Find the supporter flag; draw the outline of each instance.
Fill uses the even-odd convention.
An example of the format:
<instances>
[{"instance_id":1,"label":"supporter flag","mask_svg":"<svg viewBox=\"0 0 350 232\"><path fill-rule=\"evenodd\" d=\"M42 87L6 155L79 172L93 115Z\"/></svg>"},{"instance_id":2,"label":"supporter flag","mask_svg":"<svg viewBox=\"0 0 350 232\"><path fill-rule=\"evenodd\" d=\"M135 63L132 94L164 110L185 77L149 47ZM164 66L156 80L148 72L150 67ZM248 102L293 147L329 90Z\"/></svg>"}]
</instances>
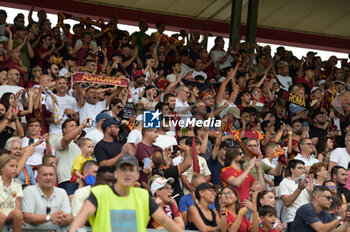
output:
<instances>
[{"instance_id":1,"label":"supporter flag","mask_svg":"<svg viewBox=\"0 0 350 232\"><path fill-rule=\"evenodd\" d=\"M238 138L238 139L234 141L238 142L245 154L251 157L251 158L258 157L260 156L254 152L253 152L246 147L240 138Z\"/></svg>"},{"instance_id":2,"label":"supporter flag","mask_svg":"<svg viewBox=\"0 0 350 232\"><path fill-rule=\"evenodd\" d=\"M198 158L196 152L196 148L195 137L193 137L192 144L192 152L193 164L193 168L194 174L196 174L200 172L200 170Z\"/></svg>"},{"instance_id":3,"label":"supporter flag","mask_svg":"<svg viewBox=\"0 0 350 232\"><path fill-rule=\"evenodd\" d=\"M287 162L285 154L285 150L282 148L281 148L273 154L273 157L279 157L278 160L284 164L287 164Z\"/></svg>"}]
</instances>

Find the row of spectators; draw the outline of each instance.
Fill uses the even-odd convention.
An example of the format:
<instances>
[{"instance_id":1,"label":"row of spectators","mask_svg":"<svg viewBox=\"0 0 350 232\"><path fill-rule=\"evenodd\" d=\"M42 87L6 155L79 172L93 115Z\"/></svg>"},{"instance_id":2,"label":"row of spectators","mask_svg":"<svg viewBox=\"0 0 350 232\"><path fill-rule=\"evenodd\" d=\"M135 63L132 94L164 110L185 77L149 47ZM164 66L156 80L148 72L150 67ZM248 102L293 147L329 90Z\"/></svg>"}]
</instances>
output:
<instances>
[{"instance_id":1,"label":"row of spectators","mask_svg":"<svg viewBox=\"0 0 350 232\"><path fill-rule=\"evenodd\" d=\"M166 26L163 21L156 24L157 31L149 36L147 20L139 22L139 31L132 33L118 29L118 19L112 16L108 23L75 16L60 12L57 25L53 27L44 10L38 12L38 23L32 19L33 7L27 18L19 13L12 24L6 23L7 12L0 9L0 146L1 150L0 165L0 228L6 223L13 223L13 231L21 231L22 221L34 225L49 223L61 226L71 225L71 232L83 226L88 218L94 231L109 231L122 228L143 231L146 227L180 231L186 228L202 231L317 231L321 228L327 231L345 231L350 224L350 219L347 204L350 200L350 184L347 180L350 157L350 101L349 88L350 80L348 60L331 56L326 62L310 50L301 60L283 47L278 47L274 55L269 46L262 47L244 42L225 50L223 37L217 36L213 48L207 49L208 34L201 36L196 30L189 34L185 31L169 36L164 33ZM79 20L70 34L70 25L64 23L65 18Z\"/></svg>"}]
</instances>

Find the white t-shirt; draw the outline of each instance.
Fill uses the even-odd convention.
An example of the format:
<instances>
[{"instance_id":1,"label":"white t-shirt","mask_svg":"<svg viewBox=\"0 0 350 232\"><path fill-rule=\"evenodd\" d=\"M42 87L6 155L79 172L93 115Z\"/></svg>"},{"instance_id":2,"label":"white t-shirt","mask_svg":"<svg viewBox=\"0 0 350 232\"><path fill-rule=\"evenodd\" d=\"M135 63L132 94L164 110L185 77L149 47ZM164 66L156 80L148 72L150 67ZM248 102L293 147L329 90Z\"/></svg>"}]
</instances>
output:
<instances>
[{"instance_id":1,"label":"white t-shirt","mask_svg":"<svg viewBox=\"0 0 350 232\"><path fill-rule=\"evenodd\" d=\"M2 177L0 175L0 203L1 201L0 208L0 212L4 214L6 216L8 216L11 211L15 210L16 206L16 199L17 197L22 198L23 196L22 186L20 182L17 178L12 178L11 183L9 187L5 187L3 183Z\"/></svg>"},{"instance_id":2,"label":"white t-shirt","mask_svg":"<svg viewBox=\"0 0 350 232\"><path fill-rule=\"evenodd\" d=\"M59 72L59 76L64 76L70 71L64 67L65 68L62 68Z\"/></svg>"},{"instance_id":3,"label":"white t-shirt","mask_svg":"<svg viewBox=\"0 0 350 232\"><path fill-rule=\"evenodd\" d=\"M226 56L227 52L225 51L219 51L215 50L211 52L212 57L213 55L214 63L215 68L217 64L219 58ZM225 62L221 64L220 65L220 69L224 69L224 68L232 66L231 65L231 61L232 63L233 57L230 55L229 55Z\"/></svg>"},{"instance_id":4,"label":"white t-shirt","mask_svg":"<svg viewBox=\"0 0 350 232\"><path fill-rule=\"evenodd\" d=\"M293 84L292 79L290 76L282 76L278 74L277 77L280 82L283 86L280 86L280 88L286 91L288 91L289 87ZM273 81L276 82L276 80Z\"/></svg>"},{"instance_id":5,"label":"white t-shirt","mask_svg":"<svg viewBox=\"0 0 350 232\"><path fill-rule=\"evenodd\" d=\"M205 81L207 78L207 74L205 72L201 71L199 71L199 72L193 69L192 69L189 71L193 70L193 71L192 75L194 79L197 75L203 76Z\"/></svg>"},{"instance_id":6,"label":"white t-shirt","mask_svg":"<svg viewBox=\"0 0 350 232\"><path fill-rule=\"evenodd\" d=\"M99 102L94 105L90 104L87 102L85 102L85 105L79 110L79 114L80 118L79 119L81 125L85 119L88 118L95 120L97 114L98 114L102 111L107 109L106 102L106 100L104 100ZM86 128L84 129L87 133L88 132L94 128L92 127L90 128Z\"/></svg>"},{"instance_id":7,"label":"white t-shirt","mask_svg":"<svg viewBox=\"0 0 350 232\"><path fill-rule=\"evenodd\" d=\"M41 144L37 145L33 154L28 158L27 163L29 165L33 165L33 166L42 164L42 158L45 154L46 146L46 141L44 140ZM23 137L22 140L22 147L24 148L28 146L29 146L29 142L30 138L28 137ZM38 141L38 139L34 139L34 143Z\"/></svg>"},{"instance_id":8,"label":"white t-shirt","mask_svg":"<svg viewBox=\"0 0 350 232\"><path fill-rule=\"evenodd\" d=\"M177 145L177 139L176 141L175 137L166 135L160 135L160 133L156 140L157 141L152 144L160 147L164 150L166 148L170 146Z\"/></svg>"},{"instance_id":9,"label":"white t-shirt","mask_svg":"<svg viewBox=\"0 0 350 232\"><path fill-rule=\"evenodd\" d=\"M309 167L316 163L321 162L312 155L310 155L310 159L308 159L300 154L299 152L297 155L296 157L295 155L294 159L300 160L303 161L305 166L308 167Z\"/></svg>"},{"instance_id":10,"label":"white t-shirt","mask_svg":"<svg viewBox=\"0 0 350 232\"><path fill-rule=\"evenodd\" d=\"M131 88L130 89L130 90L132 98L133 103L136 104L138 101L139 93L143 91L146 88L144 87L139 87L137 88L133 87Z\"/></svg>"},{"instance_id":11,"label":"white t-shirt","mask_svg":"<svg viewBox=\"0 0 350 232\"><path fill-rule=\"evenodd\" d=\"M57 133L58 134L62 134L62 125L65 120L69 118L64 114L64 110L68 108L69 108L77 112L79 111L77 101L74 97L67 95L63 96L63 97L55 95L53 95L57 98L58 108L55 104L56 111L57 109L58 119L59 123L58 124L52 123L50 123L49 130L49 134ZM46 107L50 112L55 113L53 102L51 97L47 97L45 103Z\"/></svg>"},{"instance_id":12,"label":"white t-shirt","mask_svg":"<svg viewBox=\"0 0 350 232\"><path fill-rule=\"evenodd\" d=\"M183 63L181 63L181 73L184 78L185 75L191 68L187 65Z\"/></svg>"},{"instance_id":13,"label":"white t-shirt","mask_svg":"<svg viewBox=\"0 0 350 232\"><path fill-rule=\"evenodd\" d=\"M271 163L268 158L265 158L261 161L264 163L273 168L275 168L277 166L277 162L278 158L273 158ZM274 176L272 175L267 174L263 174L265 179L266 179L270 181L274 181ZM266 187L268 190L272 190L272 189L266 182Z\"/></svg>"},{"instance_id":14,"label":"white t-shirt","mask_svg":"<svg viewBox=\"0 0 350 232\"><path fill-rule=\"evenodd\" d=\"M23 87L18 86L2 85L4 86L0 86L0 99L4 93L9 92L14 94L14 95L19 91L23 89Z\"/></svg>"},{"instance_id":15,"label":"white t-shirt","mask_svg":"<svg viewBox=\"0 0 350 232\"><path fill-rule=\"evenodd\" d=\"M347 152L345 147L341 148L337 148L334 150L333 151L330 156L330 161L337 163L337 165L341 166L347 170L348 169L348 165L350 161L350 156L348 152Z\"/></svg>"},{"instance_id":16,"label":"white t-shirt","mask_svg":"<svg viewBox=\"0 0 350 232\"><path fill-rule=\"evenodd\" d=\"M297 209L301 206L305 204L310 203L310 199L309 194L306 189L303 189L302 191L293 203L288 207L287 208L286 222L288 223L294 221L294 219ZM298 187L298 186L293 179L292 181L289 177L283 179L279 186L279 190L280 194L278 194L282 197L284 195L291 195Z\"/></svg>"},{"instance_id":17,"label":"white t-shirt","mask_svg":"<svg viewBox=\"0 0 350 232\"><path fill-rule=\"evenodd\" d=\"M84 202L88 197L90 193L91 186L85 186L85 187L77 189L74 193L71 203L72 216L74 217L77 216L81 209L84 203Z\"/></svg>"},{"instance_id":18,"label":"white t-shirt","mask_svg":"<svg viewBox=\"0 0 350 232\"><path fill-rule=\"evenodd\" d=\"M103 132L102 132L96 128L93 128L93 129L86 133L85 138L87 138L91 139L94 143L95 146L99 141L101 141L102 140L104 136Z\"/></svg>"},{"instance_id":19,"label":"white t-shirt","mask_svg":"<svg viewBox=\"0 0 350 232\"><path fill-rule=\"evenodd\" d=\"M71 171L73 164L74 159L81 154L81 151L78 145L73 141L71 141L67 147L63 148L61 144L62 136L56 134L52 134L51 136L50 134L50 144L55 147L55 153L57 161L57 176L58 184L63 183L61 182L69 181L71 177Z\"/></svg>"},{"instance_id":20,"label":"white t-shirt","mask_svg":"<svg viewBox=\"0 0 350 232\"><path fill-rule=\"evenodd\" d=\"M136 145L137 144L141 142L142 140L142 135L141 131L140 131L136 129L132 130L129 134L127 138L127 143L132 143Z\"/></svg>"},{"instance_id":21,"label":"white t-shirt","mask_svg":"<svg viewBox=\"0 0 350 232\"><path fill-rule=\"evenodd\" d=\"M176 99L175 107L174 111L176 112L180 112L189 107L189 105L187 101L183 103L177 98ZM186 112L183 114L187 116L182 116L181 119L185 121L186 120L192 116L191 112L190 110Z\"/></svg>"},{"instance_id":22,"label":"white t-shirt","mask_svg":"<svg viewBox=\"0 0 350 232\"><path fill-rule=\"evenodd\" d=\"M211 175L211 171L209 169L207 165L207 163L205 159L199 155L197 155L200 169L200 171L199 173L205 176L209 176ZM183 173L182 174L183 176L187 176L188 181L191 182L192 178L194 174L193 165L193 161L192 163L189 169L188 169ZM190 192L184 185L184 195L190 193Z\"/></svg>"}]
</instances>

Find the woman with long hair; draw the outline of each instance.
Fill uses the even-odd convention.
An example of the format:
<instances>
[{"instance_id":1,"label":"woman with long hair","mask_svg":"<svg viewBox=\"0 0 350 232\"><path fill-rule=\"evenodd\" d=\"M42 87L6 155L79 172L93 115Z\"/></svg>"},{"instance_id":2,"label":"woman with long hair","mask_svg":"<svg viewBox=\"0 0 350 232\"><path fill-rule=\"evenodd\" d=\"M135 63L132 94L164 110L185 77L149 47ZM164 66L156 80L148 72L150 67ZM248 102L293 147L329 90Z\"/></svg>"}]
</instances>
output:
<instances>
[{"instance_id":1,"label":"woman with long hair","mask_svg":"<svg viewBox=\"0 0 350 232\"><path fill-rule=\"evenodd\" d=\"M236 232L245 232L249 231L254 232L259 232L259 220L256 206L255 202L251 202L245 199L241 208L240 200L239 196L236 190L231 186L227 186L223 188L222 193L221 193L226 203L226 208L224 212L222 208L220 213L222 220L226 221L226 228L221 231ZM253 223L249 222L246 216L249 208L252 213L253 219ZM252 199L256 199L256 195L254 194Z\"/></svg>"},{"instance_id":2,"label":"woman with long hair","mask_svg":"<svg viewBox=\"0 0 350 232\"><path fill-rule=\"evenodd\" d=\"M315 146L317 151L317 159L321 162L323 162L327 164L328 166L330 154L334 147L334 143L332 139L333 138L326 137L322 137L320 138L319 138Z\"/></svg>"},{"instance_id":3,"label":"woman with long hair","mask_svg":"<svg viewBox=\"0 0 350 232\"><path fill-rule=\"evenodd\" d=\"M20 198L23 197L22 187L20 181L16 177L17 164L17 160L13 157L9 155L3 154L0 158L0 173L1 175L0 182L0 230L2 231L4 224L8 223L13 225L12 230L16 232L22 231L21 230L23 219L23 215L20 208L21 206Z\"/></svg>"}]
</instances>

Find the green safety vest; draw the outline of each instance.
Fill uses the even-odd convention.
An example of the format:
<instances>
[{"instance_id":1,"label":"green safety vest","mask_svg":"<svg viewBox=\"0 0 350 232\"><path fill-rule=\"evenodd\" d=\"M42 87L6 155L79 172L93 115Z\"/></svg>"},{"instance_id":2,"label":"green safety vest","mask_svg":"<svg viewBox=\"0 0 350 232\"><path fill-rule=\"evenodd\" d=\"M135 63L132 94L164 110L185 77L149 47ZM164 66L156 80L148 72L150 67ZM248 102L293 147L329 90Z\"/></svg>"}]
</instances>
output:
<instances>
[{"instance_id":1,"label":"green safety vest","mask_svg":"<svg viewBox=\"0 0 350 232\"><path fill-rule=\"evenodd\" d=\"M149 193L144 189L131 187L129 196L117 196L109 186L105 185L99 185L91 189L91 191L95 196L97 200L97 209L94 215L89 218L90 223L92 226L93 231L100 232L110 232L115 231L122 232L141 232L146 231L148 220L150 215L149 208Z\"/></svg>"}]
</instances>

